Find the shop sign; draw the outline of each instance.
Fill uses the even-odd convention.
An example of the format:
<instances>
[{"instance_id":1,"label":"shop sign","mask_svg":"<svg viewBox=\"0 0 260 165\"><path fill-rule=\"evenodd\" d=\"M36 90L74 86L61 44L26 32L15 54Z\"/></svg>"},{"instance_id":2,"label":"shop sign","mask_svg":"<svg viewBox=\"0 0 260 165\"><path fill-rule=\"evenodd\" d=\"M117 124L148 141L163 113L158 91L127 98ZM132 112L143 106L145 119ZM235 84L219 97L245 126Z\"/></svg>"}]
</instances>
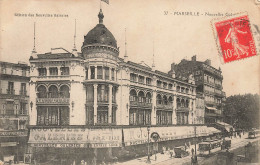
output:
<instances>
[{"instance_id":1,"label":"shop sign","mask_svg":"<svg viewBox=\"0 0 260 165\"><path fill-rule=\"evenodd\" d=\"M108 128L104 129L88 129L88 137L87 142L89 143L89 147L92 148L99 148L116 147L120 147L122 143L122 130L117 128L112 128L114 129Z\"/></svg>"},{"instance_id":2,"label":"shop sign","mask_svg":"<svg viewBox=\"0 0 260 165\"><path fill-rule=\"evenodd\" d=\"M5 143L0 143L0 146L3 147L7 147L16 146L17 144L17 142L3 142Z\"/></svg>"},{"instance_id":3,"label":"shop sign","mask_svg":"<svg viewBox=\"0 0 260 165\"><path fill-rule=\"evenodd\" d=\"M68 148L97 148L116 147L120 147L122 142L122 133L121 129L113 129L109 128L103 129L99 129L77 128L65 128L61 129L57 128L50 128L46 129L31 129L30 131L29 142L27 143L31 143L31 146L36 147L45 147Z\"/></svg>"},{"instance_id":4,"label":"shop sign","mask_svg":"<svg viewBox=\"0 0 260 165\"><path fill-rule=\"evenodd\" d=\"M0 131L0 137L4 137L15 136L20 136L18 137L23 136L27 136L27 131Z\"/></svg>"},{"instance_id":5,"label":"shop sign","mask_svg":"<svg viewBox=\"0 0 260 165\"><path fill-rule=\"evenodd\" d=\"M29 143L44 143L49 144L68 143L86 143L88 138L87 133L86 135L87 130L86 129L72 128L74 129L63 128L65 129L53 128L49 128L45 129L32 129L30 130Z\"/></svg>"},{"instance_id":6,"label":"shop sign","mask_svg":"<svg viewBox=\"0 0 260 165\"><path fill-rule=\"evenodd\" d=\"M57 148L88 148L88 144L85 144L81 143L83 144L77 143L34 143L29 146L34 147L42 147Z\"/></svg>"},{"instance_id":7,"label":"shop sign","mask_svg":"<svg viewBox=\"0 0 260 165\"><path fill-rule=\"evenodd\" d=\"M148 142L148 133L147 128L143 127L145 128L128 128L124 129L124 141L126 146L134 145L143 144Z\"/></svg>"}]
</instances>

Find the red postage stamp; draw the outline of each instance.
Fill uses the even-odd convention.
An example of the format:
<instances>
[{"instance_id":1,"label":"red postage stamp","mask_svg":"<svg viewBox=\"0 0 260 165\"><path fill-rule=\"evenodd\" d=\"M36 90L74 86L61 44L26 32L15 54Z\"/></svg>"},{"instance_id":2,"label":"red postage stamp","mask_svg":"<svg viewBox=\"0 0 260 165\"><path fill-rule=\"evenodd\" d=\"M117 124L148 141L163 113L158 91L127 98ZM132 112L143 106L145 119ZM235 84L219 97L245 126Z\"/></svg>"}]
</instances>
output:
<instances>
[{"instance_id":1,"label":"red postage stamp","mask_svg":"<svg viewBox=\"0 0 260 165\"><path fill-rule=\"evenodd\" d=\"M243 16L236 17L216 22L213 23L215 29L214 29L218 39L217 43L219 46L220 51L223 57L223 59L225 63L245 58L249 57L254 56L258 53L256 53L256 48L255 44L250 27L250 23L247 15L243 15Z\"/></svg>"}]
</instances>

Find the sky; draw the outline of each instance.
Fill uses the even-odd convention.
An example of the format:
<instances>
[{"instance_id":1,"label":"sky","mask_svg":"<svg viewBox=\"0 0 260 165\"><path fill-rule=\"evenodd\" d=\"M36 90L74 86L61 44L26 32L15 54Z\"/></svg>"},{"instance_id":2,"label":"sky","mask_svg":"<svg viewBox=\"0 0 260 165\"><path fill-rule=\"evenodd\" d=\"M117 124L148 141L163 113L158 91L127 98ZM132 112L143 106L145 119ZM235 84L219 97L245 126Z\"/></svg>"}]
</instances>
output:
<instances>
[{"instance_id":1,"label":"sky","mask_svg":"<svg viewBox=\"0 0 260 165\"><path fill-rule=\"evenodd\" d=\"M215 38L211 24L212 20L225 17L229 18L231 14L243 12L247 12L251 24L251 30L253 34L258 53L259 54L260 34L255 33L256 29L252 25L256 25L260 27L260 14L259 5L255 4L255 0L206 1L202 0L195 1L189 0L178 0L174 1L168 0L151 0L147 1L133 0L110 0L109 6L103 2L101 4L104 15L104 24L112 33L116 39L118 47L120 47L120 57L124 57L125 47L125 37L127 42L127 52L130 61L138 63L142 61L151 66L153 59L153 46L154 48L154 58L156 69L165 72L169 72L171 63L178 63L183 59L190 59L193 55L197 55L197 60L204 61L207 59L211 59L213 67L221 68L223 75L223 88L227 96L238 94L253 93L259 93L259 81L260 57L256 56L225 64L221 62L222 58L218 51ZM45 0L0 0L0 61L15 62L22 61L29 63L29 59L33 46L33 25L36 21L36 47L37 53L43 53L50 52L52 48L62 47L71 52L73 47L74 25L75 19L77 20L76 35L76 46L79 52L85 36L98 22L98 14L100 7L100 0L62 0L57 1ZM66 17L40 17L35 15L46 14L52 15L56 14L63 15ZM199 16L193 15L178 15L173 13L190 12L194 14L199 13ZM165 11L168 11L168 15L165 15Z\"/></svg>"}]
</instances>

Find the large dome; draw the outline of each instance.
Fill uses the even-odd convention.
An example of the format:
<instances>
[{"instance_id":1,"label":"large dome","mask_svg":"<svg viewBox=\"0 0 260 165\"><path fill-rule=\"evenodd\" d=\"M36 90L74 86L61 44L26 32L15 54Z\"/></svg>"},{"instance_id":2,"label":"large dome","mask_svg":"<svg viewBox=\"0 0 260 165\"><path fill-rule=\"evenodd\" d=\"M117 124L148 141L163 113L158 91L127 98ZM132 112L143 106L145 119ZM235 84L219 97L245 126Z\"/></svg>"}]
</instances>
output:
<instances>
[{"instance_id":1,"label":"large dome","mask_svg":"<svg viewBox=\"0 0 260 165\"><path fill-rule=\"evenodd\" d=\"M91 45L98 44L111 46L115 48L117 48L117 42L112 33L107 29L103 23L103 20L104 16L102 12L102 10L101 9L98 16L99 18L99 24L97 24L92 30L91 29L85 37L84 35L84 41L83 46L86 45Z\"/></svg>"}]
</instances>

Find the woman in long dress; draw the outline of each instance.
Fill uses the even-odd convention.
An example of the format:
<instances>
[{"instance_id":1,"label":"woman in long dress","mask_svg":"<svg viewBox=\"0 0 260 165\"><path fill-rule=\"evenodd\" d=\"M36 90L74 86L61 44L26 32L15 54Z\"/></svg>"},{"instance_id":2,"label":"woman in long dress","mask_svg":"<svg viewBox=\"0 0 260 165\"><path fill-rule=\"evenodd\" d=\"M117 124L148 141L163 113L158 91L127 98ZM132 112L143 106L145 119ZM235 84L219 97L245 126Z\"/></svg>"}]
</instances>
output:
<instances>
[{"instance_id":1,"label":"woman in long dress","mask_svg":"<svg viewBox=\"0 0 260 165\"><path fill-rule=\"evenodd\" d=\"M245 32L241 31L231 23L230 26L231 24L231 26L227 35L225 39L226 44L227 43L231 43L234 49L234 55L238 56L239 59L240 57L240 56L245 54L248 55L248 51L249 47L247 46L245 46L239 43L238 37L238 33L242 34L246 34L247 32L247 31Z\"/></svg>"}]
</instances>

